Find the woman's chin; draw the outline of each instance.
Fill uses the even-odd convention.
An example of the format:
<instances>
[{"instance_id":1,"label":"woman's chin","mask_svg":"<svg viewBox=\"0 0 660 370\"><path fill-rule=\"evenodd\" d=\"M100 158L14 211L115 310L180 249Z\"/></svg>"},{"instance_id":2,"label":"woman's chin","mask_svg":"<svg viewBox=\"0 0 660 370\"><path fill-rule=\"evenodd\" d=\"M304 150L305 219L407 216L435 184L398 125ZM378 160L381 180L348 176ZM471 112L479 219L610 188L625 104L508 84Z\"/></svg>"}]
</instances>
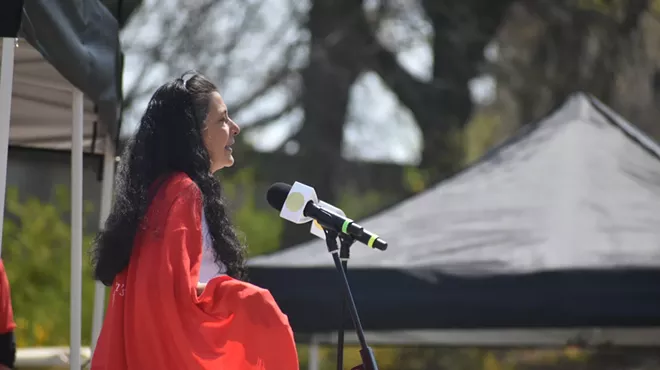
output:
<instances>
[{"instance_id":1,"label":"woman's chin","mask_svg":"<svg viewBox=\"0 0 660 370\"><path fill-rule=\"evenodd\" d=\"M213 162L211 168L211 172L214 173L224 168L228 167L232 167L234 163L234 158L230 154L227 158L223 158L223 160L221 161Z\"/></svg>"},{"instance_id":2,"label":"woman's chin","mask_svg":"<svg viewBox=\"0 0 660 370\"><path fill-rule=\"evenodd\" d=\"M225 159L223 165L224 163L223 167L231 167L233 166L235 161L231 153L228 153Z\"/></svg>"}]
</instances>

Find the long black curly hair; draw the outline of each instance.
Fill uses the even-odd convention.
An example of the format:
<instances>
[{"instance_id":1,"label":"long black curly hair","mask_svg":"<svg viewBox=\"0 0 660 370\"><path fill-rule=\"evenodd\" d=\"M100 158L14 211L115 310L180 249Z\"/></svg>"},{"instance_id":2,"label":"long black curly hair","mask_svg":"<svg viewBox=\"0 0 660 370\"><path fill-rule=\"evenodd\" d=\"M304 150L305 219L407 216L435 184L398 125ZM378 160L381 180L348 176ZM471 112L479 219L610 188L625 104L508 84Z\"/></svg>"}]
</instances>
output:
<instances>
[{"instance_id":1,"label":"long black curly hair","mask_svg":"<svg viewBox=\"0 0 660 370\"><path fill-rule=\"evenodd\" d=\"M209 227L216 264L225 264L228 275L240 279L245 278L245 248L239 241L229 219L222 195L221 184L210 172L211 163L209 154L203 142L202 132L211 94L217 90L216 86L201 74L194 73L186 80L188 73L161 86L153 95L140 122L139 127L124 153L119 166L113 207L102 231L98 233L91 251L95 278L107 286L112 285L115 276L126 268L131 256L136 235L149 206L151 195L156 192L150 188L156 181L176 172L182 172L188 175L198 186L203 196L203 208Z\"/></svg>"}]
</instances>

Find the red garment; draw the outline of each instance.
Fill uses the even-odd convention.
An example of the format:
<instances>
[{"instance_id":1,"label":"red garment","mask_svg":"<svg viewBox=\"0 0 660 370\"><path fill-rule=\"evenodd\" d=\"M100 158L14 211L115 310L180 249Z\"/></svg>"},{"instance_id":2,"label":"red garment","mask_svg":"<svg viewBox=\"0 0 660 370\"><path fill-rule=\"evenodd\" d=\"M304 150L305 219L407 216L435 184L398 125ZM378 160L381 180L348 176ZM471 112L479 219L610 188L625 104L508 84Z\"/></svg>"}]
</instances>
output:
<instances>
[{"instance_id":1,"label":"red garment","mask_svg":"<svg viewBox=\"0 0 660 370\"><path fill-rule=\"evenodd\" d=\"M4 265L3 261L0 259L0 334L4 334L13 331L16 327L13 316L13 312L11 300L10 288Z\"/></svg>"},{"instance_id":2,"label":"red garment","mask_svg":"<svg viewBox=\"0 0 660 370\"><path fill-rule=\"evenodd\" d=\"M220 276L210 280L201 296L197 296L196 290L202 256L202 239L201 224L202 204L200 191L187 175L178 174L169 179L158 192L149 209L143 229L138 234L128 268L115 278L102 331L93 356L92 370L180 370L184 369L257 370L293 370L299 368L294 338L286 316L282 313L268 291L227 276Z\"/></svg>"}]
</instances>

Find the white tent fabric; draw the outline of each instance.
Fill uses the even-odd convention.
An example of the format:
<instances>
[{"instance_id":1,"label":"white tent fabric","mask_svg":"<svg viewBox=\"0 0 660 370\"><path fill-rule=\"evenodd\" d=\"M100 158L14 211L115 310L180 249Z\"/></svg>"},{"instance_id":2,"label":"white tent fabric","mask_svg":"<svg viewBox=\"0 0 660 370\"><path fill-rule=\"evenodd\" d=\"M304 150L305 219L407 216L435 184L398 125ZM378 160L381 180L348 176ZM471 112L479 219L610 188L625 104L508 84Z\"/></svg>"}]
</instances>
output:
<instances>
[{"instance_id":1,"label":"white tent fabric","mask_svg":"<svg viewBox=\"0 0 660 370\"><path fill-rule=\"evenodd\" d=\"M519 134L464 171L424 192L361 222L365 228L379 233L391 246L385 253L357 247L351 251L351 268L437 268L460 275L518 274L565 269L599 269L631 267L660 268L660 212L660 146L596 99L584 93L575 93L552 114L538 124L522 129ZM332 259L327 256L324 240L314 240L274 254L254 257L249 262L251 266L308 267L333 267Z\"/></svg>"},{"instance_id":2,"label":"white tent fabric","mask_svg":"<svg viewBox=\"0 0 660 370\"><path fill-rule=\"evenodd\" d=\"M388 251L375 251L357 243L351 250L348 274L362 323L372 343L447 344L452 341L491 346L495 337L502 343L557 344L576 336L600 343L611 341L619 345L660 345L660 300L654 299L660 272L660 146L589 94L576 93L550 115L528 126L468 168L433 187L359 223L389 242ZM270 291L291 323L298 339L310 333L318 343L334 340L326 334L335 330L342 317L334 298L342 294L332 259L323 240L316 239L274 254L254 257L248 262L250 281Z\"/></svg>"},{"instance_id":3,"label":"white tent fabric","mask_svg":"<svg viewBox=\"0 0 660 370\"><path fill-rule=\"evenodd\" d=\"M13 40L5 39L10 43L17 43L14 52L14 69L9 138L9 145L15 146L71 150L71 128L72 112L71 103L72 85L33 47L24 39ZM88 98L84 98L83 131L83 145L86 151L93 151L97 153L103 153L102 139L99 143L94 140L98 131L98 117L95 111L95 104Z\"/></svg>"}]
</instances>

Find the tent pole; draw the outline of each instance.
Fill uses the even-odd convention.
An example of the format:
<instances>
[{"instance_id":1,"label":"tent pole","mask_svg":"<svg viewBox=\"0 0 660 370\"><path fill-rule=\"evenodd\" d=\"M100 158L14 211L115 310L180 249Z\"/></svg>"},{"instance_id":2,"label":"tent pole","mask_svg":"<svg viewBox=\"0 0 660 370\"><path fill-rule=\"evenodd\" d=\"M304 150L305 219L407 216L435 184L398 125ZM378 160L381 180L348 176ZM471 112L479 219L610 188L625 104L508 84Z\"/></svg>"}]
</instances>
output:
<instances>
[{"instance_id":1,"label":"tent pole","mask_svg":"<svg viewBox=\"0 0 660 370\"><path fill-rule=\"evenodd\" d=\"M109 134L105 136L105 146L103 176L101 191L101 197L99 221L99 230L103 229L107 218L111 210L113 190L115 162L115 151L114 142ZM92 328L91 349L93 353L102 326L104 310L104 301L106 290L102 282L97 281L95 285L95 291Z\"/></svg>"},{"instance_id":2,"label":"tent pole","mask_svg":"<svg viewBox=\"0 0 660 370\"><path fill-rule=\"evenodd\" d=\"M319 341L316 335L312 334L309 346L308 366L308 370L320 370L319 357Z\"/></svg>"},{"instance_id":3,"label":"tent pole","mask_svg":"<svg viewBox=\"0 0 660 370\"><path fill-rule=\"evenodd\" d=\"M6 187L8 155L10 120L10 114L12 94L15 42L15 38L2 38L2 63L0 71L0 255L2 250L2 237L4 217Z\"/></svg>"},{"instance_id":4,"label":"tent pole","mask_svg":"<svg viewBox=\"0 0 660 370\"><path fill-rule=\"evenodd\" d=\"M83 106L84 98L83 93L77 89L73 89L72 110L73 114L72 131L71 166L71 271L70 304L70 370L81 370L81 338L82 282L82 261L83 193Z\"/></svg>"}]
</instances>

